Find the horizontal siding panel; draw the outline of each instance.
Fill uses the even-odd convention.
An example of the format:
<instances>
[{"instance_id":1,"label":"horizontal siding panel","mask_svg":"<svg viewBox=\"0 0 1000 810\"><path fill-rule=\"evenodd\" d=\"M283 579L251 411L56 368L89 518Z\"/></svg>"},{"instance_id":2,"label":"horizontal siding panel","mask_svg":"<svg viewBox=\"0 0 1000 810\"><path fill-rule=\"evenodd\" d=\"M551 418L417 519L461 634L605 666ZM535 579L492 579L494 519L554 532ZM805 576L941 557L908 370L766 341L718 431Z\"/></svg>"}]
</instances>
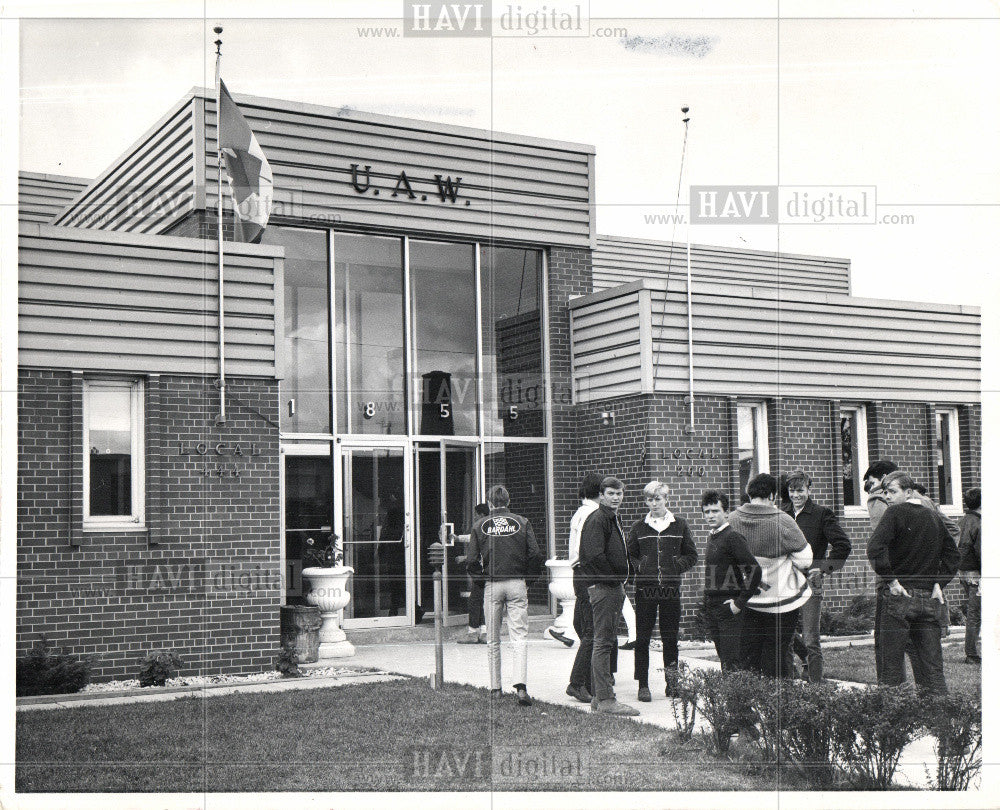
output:
<instances>
[{"instance_id":1,"label":"horizontal siding panel","mask_svg":"<svg viewBox=\"0 0 1000 810\"><path fill-rule=\"evenodd\" d=\"M133 236L99 231L26 225L22 230L19 261L19 360L21 364L58 368L152 372L203 373L217 369L218 313L216 256L207 252L204 241L189 239ZM226 371L254 376L275 377L275 291L281 285L282 261L280 248L232 245L226 254Z\"/></svg>"},{"instance_id":2,"label":"horizontal siding panel","mask_svg":"<svg viewBox=\"0 0 1000 810\"><path fill-rule=\"evenodd\" d=\"M981 380L981 316L975 308L861 299L814 293L783 294L780 301L764 292L747 288L739 295L700 286L692 295L695 393L715 394L941 401L979 401ZM601 391L603 378L627 385L629 372L612 379L610 366L633 361L616 359L616 353L632 354L639 330L638 299L640 289L648 290L651 298L654 391L680 393L688 390L688 349L686 303L681 292L673 290L668 300L656 282L632 283L619 294L601 293L572 302L573 369L581 400L594 397L586 392Z\"/></svg>"},{"instance_id":3,"label":"horizontal siding panel","mask_svg":"<svg viewBox=\"0 0 1000 810\"><path fill-rule=\"evenodd\" d=\"M691 244L691 268L693 280L721 285L736 284L848 295L850 291L850 265L848 260ZM594 257L594 290L599 291L643 278L687 278L687 244L598 236Z\"/></svg>"},{"instance_id":4,"label":"horizontal siding panel","mask_svg":"<svg viewBox=\"0 0 1000 810\"><path fill-rule=\"evenodd\" d=\"M20 221L29 222L50 223L89 183L87 179L23 171L18 174L18 213Z\"/></svg>"}]
</instances>

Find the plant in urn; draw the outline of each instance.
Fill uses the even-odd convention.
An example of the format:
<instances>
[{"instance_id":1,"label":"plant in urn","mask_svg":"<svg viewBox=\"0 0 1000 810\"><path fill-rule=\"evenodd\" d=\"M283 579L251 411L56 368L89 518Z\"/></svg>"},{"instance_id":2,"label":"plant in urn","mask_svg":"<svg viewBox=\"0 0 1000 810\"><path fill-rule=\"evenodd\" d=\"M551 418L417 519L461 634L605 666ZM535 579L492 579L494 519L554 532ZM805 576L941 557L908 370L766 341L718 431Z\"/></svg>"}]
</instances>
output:
<instances>
[{"instance_id":1,"label":"plant in urn","mask_svg":"<svg viewBox=\"0 0 1000 810\"><path fill-rule=\"evenodd\" d=\"M350 603L351 596L347 589L347 580L355 569L343 565L342 547L336 534L330 534L324 545L318 545L312 537L305 540L307 548L303 556L304 567L301 575L309 581L310 590L306 597L307 602L319 607L322 621L319 631L319 646L318 655L320 659L347 657L355 654L355 647L348 641L340 623L340 617L344 608Z\"/></svg>"}]
</instances>

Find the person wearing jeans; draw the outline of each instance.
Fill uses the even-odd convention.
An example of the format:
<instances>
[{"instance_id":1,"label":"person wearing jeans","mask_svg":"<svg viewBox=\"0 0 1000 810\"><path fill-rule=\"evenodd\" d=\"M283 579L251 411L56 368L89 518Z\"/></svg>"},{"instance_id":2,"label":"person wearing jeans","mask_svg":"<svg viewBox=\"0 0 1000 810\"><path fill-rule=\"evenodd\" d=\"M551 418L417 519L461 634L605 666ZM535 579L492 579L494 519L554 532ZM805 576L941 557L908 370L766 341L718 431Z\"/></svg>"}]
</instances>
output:
<instances>
[{"instance_id":1,"label":"person wearing jeans","mask_svg":"<svg viewBox=\"0 0 1000 810\"><path fill-rule=\"evenodd\" d=\"M726 518L729 505L728 495L716 490L708 490L702 494L701 502L703 515L710 531L705 555L704 615L707 628L716 648L723 673L742 668L741 645L746 605L758 591L762 573L760 565L747 548L745 538L733 529Z\"/></svg>"},{"instance_id":2,"label":"person wearing jeans","mask_svg":"<svg viewBox=\"0 0 1000 810\"><path fill-rule=\"evenodd\" d=\"M654 479L643 490L649 513L633 525L628 532L627 545L630 562L636 571L636 596L637 640L635 645L634 672L638 687L638 701L651 702L648 679L650 639L658 614L667 693L669 697L676 691L678 656L677 643L681 611L680 590L682 575L696 564L697 554L687 522L667 509L668 485Z\"/></svg>"},{"instance_id":3,"label":"person wearing jeans","mask_svg":"<svg viewBox=\"0 0 1000 810\"><path fill-rule=\"evenodd\" d=\"M527 580L533 581L541 574L542 556L529 520L508 510L510 495L502 484L490 488L487 499L491 514L474 525L469 551L469 570L474 579L484 581L487 628L487 642L491 692L498 695L501 691L500 630L503 616L506 611L510 639L514 657L515 691L519 705L530 706L533 702L526 689L527 673L526 645L528 626Z\"/></svg>"},{"instance_id":4,"label":"person wearing jeans","mask_svg":"<svg viewBox=\"0 0 1000 810\"><path fill-rule=\"evenodd\" d=\"M918 687L939 694L948 693L944 676L938 610L943 600L942 591L957 573L960 552L937 511L926 507L914 491L914 481L905 474L897 471L887 475L883 480L888 506L868 542L867 555L873 568L885 583L876 650L877 679L880 684L898 686L905 681L904 660L908 642L912 645L913 670Z\"/></svg>"},{"instance_id":5,"label":"person wearing jeans","mask_svg":"<svg viewBox=\"0 0 1000 810\"><path fill-rule=\"evenodd\" d=\"M971 664L981 664L981 657L978 644L981 624L981 601L980 588L981 566L981 489L976 487L968 490L964 497L967 512L961 527L959 575L966 599L965 658L965 662Z\"/></svg>"},{"instance_id":6,"label":"person wearing jeans","mask_svg":"<svg viewBox=\"0 0 1000 810\"><path fill-rule=\"evenodd\" d=\"M616 477L606 477L600 484L599 507L588 516L581 531L579 558L580 573L588 586L588 597L593 615L594 635L591 663L591 675L593 690L592 711L616 715L633 716L638 714L637 710L616 700L612 680L612 655L617 647L616 631L624 598L624 584L630 575L630 569L624 531L617 514L624 495L624 485Z\"/></svg>"},{"instance_id":7,"label":"person wearing jeans","mask_svg":"<svg viewBox=\"0 0 1000 810\"><path fill-rule=\"evenodd\" d=\"M579 646L574 661L566 694L582 702L590 703L592 699L591 661L593 652L593 618L587 589L588 585L579 567L580 538L585 520L600 507L598 501L602 476L595 473L587 473L581 482L579 489L581 504L571 520L568 542L568 561L572 567L574 592L576 599L573 622L573 626L579 640Z\"/></svg>"},{"instance_id":8,"label":"person wearing jeans","mask_svg":"<svg viewBox=\"0 0 1000 810\"><path fill-rule=\"evenodd\" d=\"M784 511L791 515L805 536L812 550L813 562L807 574L812 594L801 610L802 638L798 645L793 643L805 663L809 682L821 682L823 678L823 657L820 642L820 619L823 595L822 588L825 575L838 570L843 567L851 551L851 541L839 524L833 511L826 507L815 503L811 496L811 478L804 470L796 469L787 477L787 484L790 502Z\"/></svg>"}]
</instances>

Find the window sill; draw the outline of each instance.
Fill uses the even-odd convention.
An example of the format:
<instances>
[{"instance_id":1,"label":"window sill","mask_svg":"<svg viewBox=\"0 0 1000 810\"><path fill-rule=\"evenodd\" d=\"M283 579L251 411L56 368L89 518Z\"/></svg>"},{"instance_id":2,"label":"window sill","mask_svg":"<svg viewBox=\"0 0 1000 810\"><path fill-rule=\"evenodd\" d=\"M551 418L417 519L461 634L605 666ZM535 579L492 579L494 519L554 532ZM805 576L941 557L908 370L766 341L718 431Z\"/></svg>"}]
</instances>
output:
<instances>
[{"instance_id":1,"label":"window sill","mask_svg":"<svg viewBox=\"0 0 1000 810\"><path fill-rule=\"evenodd\" d=\"M144 524L126 523L121 524L84 524L81 528L83 533L143 533L148 531L148 527Z\"/></svg>"},{"instance_id":2,"label":"window sill","mask_svg":"<svg viewBox=\"0 0 1000 810\"><path fill-rule=\"evenodd\" d=\"M862 518L866 519L869 518L869 513L867 507L863 506L853 505L844 507L844 518Z\"/></svg>"}]
</instances>

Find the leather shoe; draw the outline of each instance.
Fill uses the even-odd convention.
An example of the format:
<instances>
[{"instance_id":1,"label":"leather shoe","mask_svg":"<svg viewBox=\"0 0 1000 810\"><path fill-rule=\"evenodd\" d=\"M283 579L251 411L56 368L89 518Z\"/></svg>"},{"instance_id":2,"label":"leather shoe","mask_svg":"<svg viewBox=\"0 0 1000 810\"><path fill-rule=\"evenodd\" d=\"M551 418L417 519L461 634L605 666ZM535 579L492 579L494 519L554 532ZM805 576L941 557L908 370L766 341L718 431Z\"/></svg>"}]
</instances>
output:
<instances>
[{"instance_id":1,"label":"leather shoe","mask_svg":"<svg viewBox=\"0 0 1000 810\"><path fill-rule=\"evenodd\" d=\"M652 702L651 694L649 688L646 686L641 686L638 690L638 700L641 702Z\"/></svg>"},{"instance_id":2,"label":"leather shoe","mask_svg":"<svg viewBox=\"0 0 1000 810\"><path fill-rule=\"evenodd\" d=\"M519 704L523 706L529 706L533 705L533 701L524 687L519 687L515 692Z\"/></svg>"},{"instance_id":3,"label":"leather shoe","mask_svg":"<svg viewBox=\"0 0 1000 810\"><path fill-rule=\"evenodd\" d=\"M567 647L571 647L575 644L574 640L568 637L564 634L558 631L553 630L549 630L550 636L557 640L561 642Z\"/></svg>"},{"instance_id":4,"label":"leather shoe","mask_svg":"<svg viewBox=\"0 0 1000 810\"><path fill-rule=\"evenodd\" d=\"M624 643L619 645L619 650L634 650L636 645L636 641L628 641Z\"/></svg>"},{"instance_id":5,"label":"leather shoe","mask_svg":"<svg viewBox=\"0 0 1000 810\"><path fill-rule=\"evenodd\" d=\"M597 703L596 707L592 706L592 711L598 713L604 713L619 716L637 716L641 713L636 709L626 704L621 703L614 699L604 700Z\"/></svg>"},{"instance_id":6,"label":"leather shoe","mask_svg":"<svg viewBox=\"0 0 1000 810\"><path fill-rule=\"evenodd\" d=\"M581 702L589 703L594 699L585 686L578 686L571 683L566 690L566 694Z\"/></svg>"}]
</instances>

